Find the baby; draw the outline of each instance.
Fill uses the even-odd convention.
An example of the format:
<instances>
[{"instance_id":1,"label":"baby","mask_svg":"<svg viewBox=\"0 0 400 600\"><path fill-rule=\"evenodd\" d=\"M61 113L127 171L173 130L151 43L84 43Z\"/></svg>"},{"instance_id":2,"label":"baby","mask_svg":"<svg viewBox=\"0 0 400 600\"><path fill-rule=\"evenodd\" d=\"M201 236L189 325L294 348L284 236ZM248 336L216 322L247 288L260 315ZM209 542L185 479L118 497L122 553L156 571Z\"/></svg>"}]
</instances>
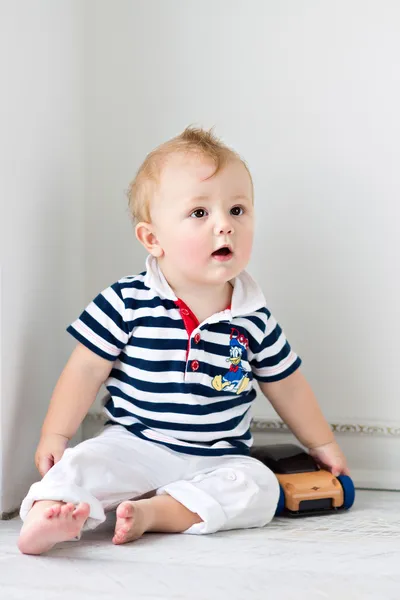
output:
<instances>
[{"instance_id":1,"label":"baby","mask_svg":"<svg viewBox=\"0 0 400 600\"><path fill-rule=\"evenodd\" d=\"M348 473L347 463L299 367L301 362L268 309L262 291L246 271L252 248L254 222L253 183L247 166L239 156L209 132L191 127L149 154L129 189L129 203L136 225L136 236L149 253L144 273L122 278L99 294L68 330L78 342L56 385L34 460L43 480L32 485L20 508L23 524L18 545L23 554L42 554L58 543L80 537L82 531L94 528L105 520L105 512L116 508L115 545L134 541L148 531L205 534L227 529L263 527L274 517L279 495L278 480L266 466L248 455L252 444L250 407L256 395L255 381L294 434L319 463L336 475ZM66 446L81 424L103 383L111 396L103 408L108 420L100 434L70 449Z\"/></svg>"}]
</instances>

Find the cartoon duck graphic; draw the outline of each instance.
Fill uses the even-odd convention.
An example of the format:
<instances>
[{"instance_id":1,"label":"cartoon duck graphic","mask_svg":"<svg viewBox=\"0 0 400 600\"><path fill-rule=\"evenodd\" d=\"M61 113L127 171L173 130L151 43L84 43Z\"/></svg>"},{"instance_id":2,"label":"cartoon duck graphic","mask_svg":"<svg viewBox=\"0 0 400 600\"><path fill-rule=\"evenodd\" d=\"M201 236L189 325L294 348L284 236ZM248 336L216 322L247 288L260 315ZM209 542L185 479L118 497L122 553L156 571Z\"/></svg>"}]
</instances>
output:
<instances>
[{"instance_id":1,"label":"cartoon duck graphic","mask_svg":"<svg viewBox=\"0 0 400 600\"><path fill-rule=\"evenodd\" d=\"M239 394L244 391L247 385L250 380L247 376L248 373L242 365L242 359L247 359L247 350L249 346L248 339L235 328L231 328L230 341L230 356L225 360L231 363L229 369L224 376L220 375L215 376L212 381L212 387L217 391L225 390L229 391L233 391Z\"/></svg>"}]
</instances>

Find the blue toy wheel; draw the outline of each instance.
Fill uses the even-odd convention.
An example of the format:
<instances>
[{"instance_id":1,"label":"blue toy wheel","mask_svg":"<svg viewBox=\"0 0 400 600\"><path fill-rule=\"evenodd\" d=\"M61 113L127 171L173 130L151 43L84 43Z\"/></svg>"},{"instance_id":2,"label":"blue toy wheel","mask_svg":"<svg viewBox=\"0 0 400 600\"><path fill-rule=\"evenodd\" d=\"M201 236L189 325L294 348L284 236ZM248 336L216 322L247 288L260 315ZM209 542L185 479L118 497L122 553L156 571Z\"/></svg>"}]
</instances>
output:
<instances>
[{"instance_id":1,"label":"blue toy wheel","mask_svg":"<svg viewBox=\"0 0 400 600\"><path fill-rule=\"evenodd\" d=\"M276 510L275 515L276 516L280 516L283 512L285 508L285 497L283 487L280 485L279 484L280 494Z\"/></svg>"},{"instance_id":2,"label":"blue toy wheel","mask_svg":"<svg viewBox=\"0 0 400 600\"><path fill-rule=\"evenodd\" d=\"M344 499L343 508L347 509L351 508L354 502L355 498L355 489L354 484L352 480L349 476L345 475L341 475L337 477L342 487L344 495Z\"/></svg>"}]
</instances>

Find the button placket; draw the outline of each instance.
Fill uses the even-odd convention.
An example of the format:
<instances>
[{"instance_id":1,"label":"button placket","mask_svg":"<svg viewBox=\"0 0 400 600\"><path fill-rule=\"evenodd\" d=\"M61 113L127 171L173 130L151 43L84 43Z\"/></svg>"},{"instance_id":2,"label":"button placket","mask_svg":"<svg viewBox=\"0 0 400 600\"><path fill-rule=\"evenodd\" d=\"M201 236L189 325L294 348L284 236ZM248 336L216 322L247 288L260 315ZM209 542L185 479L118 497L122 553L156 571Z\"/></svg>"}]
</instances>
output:
<instances>
[{"instance_id":1,"label":"button placket","mask_svg":"<svg viewBox=\"0 0 400 600\"><path fill-rule=\"evenodd\" d=\"M191 349L192 344L191 340L193 339L192 336L193 331L200 325L196 317L185 303L181 300L177 299L175 303L178 308L181 317L184 323L184 326L188 336L186 354L186 358L185 379L187 374L197 371L200 365L199 361L190 359Z\"/></svg>"}]
</instances>

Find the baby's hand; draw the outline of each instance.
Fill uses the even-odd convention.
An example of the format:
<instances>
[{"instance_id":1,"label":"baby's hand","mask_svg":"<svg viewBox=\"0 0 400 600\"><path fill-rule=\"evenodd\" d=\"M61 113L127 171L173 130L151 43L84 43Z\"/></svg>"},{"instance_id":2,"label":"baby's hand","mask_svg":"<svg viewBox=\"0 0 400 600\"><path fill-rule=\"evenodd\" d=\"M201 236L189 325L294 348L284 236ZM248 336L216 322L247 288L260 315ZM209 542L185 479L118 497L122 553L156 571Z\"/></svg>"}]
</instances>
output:
<instances>
[{"instance_id":1,"label":"baby's hand","mask_svg":"<svg viewBox=\"0 0 400 600\"><path fill-rule=\"evenodd\" d=\"M308 450L310 454L321 467L331 471L334 476L337 476L341 474L348 475L350 474L345 457L336 441L328 443Z\"/></svg>"},{"instance_id":2,"label":"baby's hand","mask_svg":"<svg viewBox=\"0 0 400 600\"><path fill-rule=\"evenodd\" d=\"M43 477L51 468L55 464L60 460L67 446L69 439L61 434L51 433L46 434L42 434L35 455L35 464L40 473Z\"/></svg>"}]
</instances>

